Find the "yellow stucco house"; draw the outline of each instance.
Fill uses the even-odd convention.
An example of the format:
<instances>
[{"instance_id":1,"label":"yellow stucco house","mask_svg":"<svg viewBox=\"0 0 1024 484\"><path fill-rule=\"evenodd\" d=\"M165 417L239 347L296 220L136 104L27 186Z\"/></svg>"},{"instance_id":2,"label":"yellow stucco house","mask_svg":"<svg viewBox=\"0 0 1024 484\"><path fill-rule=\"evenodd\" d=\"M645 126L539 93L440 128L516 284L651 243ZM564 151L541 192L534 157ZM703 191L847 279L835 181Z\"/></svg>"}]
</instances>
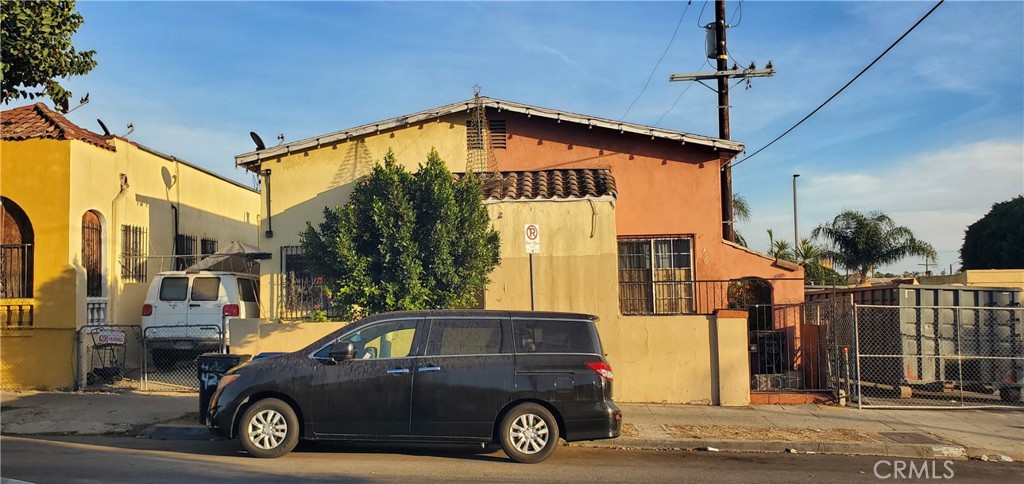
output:
<instances>
[{"instance_id":1,"label":"yellow stucco house","mask_svg":"<svg viewBox=\"0 0 1024 484\"><path fill-rule=\"evenodd\" d=\"M39 103L0 112L0 215L2 219L2 278L0 282L0 385L4 388L64 388L74 382L74 343L76 329L91 324L139 324L142 304L151 278L160 271L174 269L235 240L256 244L260 202L258 191L188 163L117 136L100 135L73 124L64 116Z\"/></svg>"}]
</instances>

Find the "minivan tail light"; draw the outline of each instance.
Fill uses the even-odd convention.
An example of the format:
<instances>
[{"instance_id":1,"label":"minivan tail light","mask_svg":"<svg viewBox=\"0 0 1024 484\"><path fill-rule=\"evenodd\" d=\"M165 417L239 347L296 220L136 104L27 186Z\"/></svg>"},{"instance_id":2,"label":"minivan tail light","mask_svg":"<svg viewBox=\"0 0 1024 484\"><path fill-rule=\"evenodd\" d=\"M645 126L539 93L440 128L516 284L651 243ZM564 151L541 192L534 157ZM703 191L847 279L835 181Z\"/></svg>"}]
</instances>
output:
<instances>
[{"instance_id":1,"label":"minivan tail light","mask_svg":"<svg viewBox=\"0 0 1024 484\"><path fill-rule=\"evenodd\" d=\"M153 306L150 304L144 304L142 308L142 312L141 315L144 316L151 316L153 313Z\"/></svg>"},{"instance_id":2,"label":"minivan tail light","mask_svg":"<svg viewBox=\"0 0 1024 484\"><path fill-rule=\"evenodd\" d=\"M228 304L223 307L223 313L222 311L223 316L232 316L236 317L239 316L239 305L235 304Z\"/></svg>"},{"instance_id":3,"label":"minivan tail light","mask_svg":"<svg viewBox=\"0 0 1024 484\"><path fill-rule=\"evenodd\" d=\"M613 374L611 366L605 362L589 362L585 364L592 370L600 376L605 379L609 381L613 381Z\"/></svg>"}]
</instances>

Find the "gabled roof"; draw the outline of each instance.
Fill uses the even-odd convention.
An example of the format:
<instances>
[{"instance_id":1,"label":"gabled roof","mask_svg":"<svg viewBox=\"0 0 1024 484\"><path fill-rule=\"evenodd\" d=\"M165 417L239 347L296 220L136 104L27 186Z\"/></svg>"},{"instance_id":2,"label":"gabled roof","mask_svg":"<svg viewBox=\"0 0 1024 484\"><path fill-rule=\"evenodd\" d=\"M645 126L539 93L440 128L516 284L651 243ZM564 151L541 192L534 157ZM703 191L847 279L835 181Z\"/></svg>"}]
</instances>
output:
<instances>
[{"instance_id":1,"label":"gabled roof","mask_svg":"<svg viewBox=\"0 0 1024 484\"><path fill-rule=\"evenodd\" d=\"M483 97L479 99L485 107L516 112L551 119L622 132L626 132L704 146L736 152L742 151L743 145L738 142L626 122L544 108L494 98ZM262 160L316 147L322 145L408 125L417 122L435 119L447 115L468 111L476 104L475 98L440 107L380 121L247 153L236 155L235 160L237 165L248 165Z\"/></svg>"},{"instance_id":2,"label":"gabled roof","mask_svg":"<svg viewBox=\"0 0 1024 484\"><path fill-rule=\"evenodd\" d=\"M556 169L537 171L512 171L500 172L486 179L483 185L483 199L504 201L515 200L549 200L592 199L608 196L617 197L614 179L610 171L606 169Z\"/></svg>"},{"instance_id":3,"label":"gabled roof","mask_svg":"<svg viewBox=\"0 0 1024 484\"><path fill-rule=\"evenodd\" d=\"M116 151L115 147L104 137L76 125L70 121L63 115L49 108L43 103L32 104L0 112L0 134L4 140L50 139L65 140L80 140L111 151Z\"/></svg>"}]
</instances>

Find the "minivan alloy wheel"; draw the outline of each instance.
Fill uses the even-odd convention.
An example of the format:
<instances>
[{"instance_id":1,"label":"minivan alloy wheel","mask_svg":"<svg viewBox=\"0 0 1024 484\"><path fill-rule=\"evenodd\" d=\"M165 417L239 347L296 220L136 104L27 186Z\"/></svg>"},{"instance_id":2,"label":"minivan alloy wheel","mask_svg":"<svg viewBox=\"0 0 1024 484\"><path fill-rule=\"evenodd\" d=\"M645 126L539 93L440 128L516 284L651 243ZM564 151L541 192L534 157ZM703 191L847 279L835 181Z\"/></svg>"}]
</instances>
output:
<instances>
[{"instance_id":1,"label":"minivan alloy wheel","mask_svg":"<svg viewBox=\"0 0 1024 484\"><path fill-rule=\"evenodd\" d=\"M548 427L543 418L531 413L521 415L514 420L509 430L509 438L514 447L519 451L525 454L534 454L544 449L547 444L550 435Z\"/></svg>"},{"instance_id":2,"label":"minivan alloy wheel","mask_svg":"<svg viewBox=\"0 0 1024 484\"><path fill-rule=\"evenodd\" d=\"M237 435L244 449L252 456L263 458L272 458L279 457L291 451L298 444L300 424L293 408L288 404L278 399L272 398L265 398L255 402L248 407L239 421Z\"/></svg>"},{"instance_id":3,"label":"minivan alloy wheel","mask_svg":"<svg viewBox=\"0 0 1024 484\"><path fill-rule=\"evenodd\" d=\"M254 415L249 421L247 430L250 440L260 448L269 450L278 447L284 440L287 434L288 427L285 417L280 413L272 409L266 409Z\"/></svg>"}]
</instances>

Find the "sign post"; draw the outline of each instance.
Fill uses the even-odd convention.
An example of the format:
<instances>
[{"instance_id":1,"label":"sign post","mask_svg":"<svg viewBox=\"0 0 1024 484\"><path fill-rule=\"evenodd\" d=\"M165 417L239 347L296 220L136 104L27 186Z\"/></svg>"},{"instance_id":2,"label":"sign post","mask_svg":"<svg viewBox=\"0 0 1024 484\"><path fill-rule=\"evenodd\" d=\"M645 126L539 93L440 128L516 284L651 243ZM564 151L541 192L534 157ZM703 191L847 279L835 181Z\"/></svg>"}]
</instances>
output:
<instances>
[{"instance_id":1,"label":"sign post","mask_svg":"<svg viewBox=\"0 0 1024 484\"><path fill-rule=\"evenodd\" d=\"M526 224L524 228L525 244L525 250L529 256L530 281L531 303L531 311L535 310L535 294L534 271L534 266L533 262L534 254L540 253L541 244L540 233L540 228L539 224Z\"/></svg>"}]
</instances>

